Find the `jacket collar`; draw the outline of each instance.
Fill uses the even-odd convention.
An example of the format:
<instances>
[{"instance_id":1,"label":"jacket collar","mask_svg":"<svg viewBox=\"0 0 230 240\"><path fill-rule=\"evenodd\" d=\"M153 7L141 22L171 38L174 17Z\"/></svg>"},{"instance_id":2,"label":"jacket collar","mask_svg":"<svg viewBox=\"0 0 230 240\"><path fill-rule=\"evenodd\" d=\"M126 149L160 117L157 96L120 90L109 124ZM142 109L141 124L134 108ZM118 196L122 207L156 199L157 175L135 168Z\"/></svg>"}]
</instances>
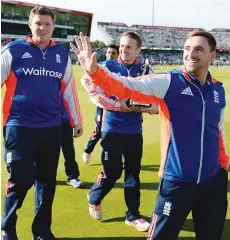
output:
<instances>
[{"instance_id":1,"label":"jacket collar","mask_svg":"<svg viewBox=\"0 0 230 240\"><path fill-rule=\"evenodd\" d=\"M195 76L188 72L187 71L185 67L186 66L182 66L181 70L182 70L184 77L191 82L198 84L196 83L199 82L196 78ZM211 72L208 72L206 80L206 83L209 85L211 85L217 82L217 80L213 78L212 77L210 73Z\"/></svg>"},{"instance_id":2,"label":"jacket collar","mask_svg":"<svg viewBox=\"0 0 230 240\"><path fill-rule=\"evenodd\" d=\"M27 41L35 45L37 45L37 43L32 39L32 35L28 35L26 38ZM50 41L50 45L48 46L53 46L57 44L51 39Z\"/></svg>"},{"instance_id":3,"label":"jacket collar","mask_svg":"<svg viewBox=\"0 0 230 240\"><path fill-rule=\"evenodd\" d=\"M123 61L119 55L118 60L118 62L123 65L132 65L132 64L128 64ZM139 61L138 58L136 58L133 64L136 64L140 62Z\"/></svg>"}]
</instances>

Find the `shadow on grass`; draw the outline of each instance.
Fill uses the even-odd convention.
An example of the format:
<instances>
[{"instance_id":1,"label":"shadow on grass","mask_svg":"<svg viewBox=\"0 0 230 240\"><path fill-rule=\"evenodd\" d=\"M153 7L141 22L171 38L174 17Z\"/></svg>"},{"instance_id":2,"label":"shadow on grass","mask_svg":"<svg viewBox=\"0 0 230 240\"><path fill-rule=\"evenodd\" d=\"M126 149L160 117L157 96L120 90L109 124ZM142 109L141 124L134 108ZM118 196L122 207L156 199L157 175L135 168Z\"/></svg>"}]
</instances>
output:
<instances>
[{"instance_id":1,"label":"shadow on grass","mask_svg":"<svg viewBox=\"0 0 230 240\"><path fill-rule=\"evenodd\" d=\"M102 166L102 164L100 163L90 163L89 166Z\"/></svg>"},{"instance_id":2,"label":"shadow on grass","mask_svg":"<svg viewBox=\"0 0 230 240\"><path fill-rule=\"evenodd\" d=\"M230 233L230 219L226 219L224 228L222 238L222 240L225 240L229 239ZM192 232L196 232L194 231L194 227L193 220L192 219L187 219L182 229L183 231ZM116 217L118 218L113 218L100 221L104 223L117 222L123 222L125 221L125 217ZM179 237L178 240L182 240L184 239L188 240L191 239L195 240L194 237ZM143 216L144 218L145 219L150 222L151 221L150 217ZM117 237L117 239L133 239L131 238L121 238ZM142 238L132 238L135 239L144 239ZM107 238L110 239L116 239L114 238ZM94 238L92 239L96 239L98 238Z\"/></svg>"},{"instance_id":3,"label":"shadow on grass","mask_svg":"<svg viewBox=\"0 0 230 240\"><path fill-rule=\"evenodd\" d=\"M142 172L143 171L158 172L160 166L158 165L142 165L141 168ZM94 164L90 164L90 166L102 166L102 164L101 163L98 163Z\"/></svg>"},{"instance_id":4,"label":"shadow on grass","mask_svg":"<svg viewBox=\"0 0 230 240\"><path fill-rule=\"evenodd\" d=\"M156 182L146 183L147 182L142 182L141 185L141 189L150 190L157 190L158 188L158 184L160 183ZM85 182L84 180L84 186L80 188L85 189L90 189L94 183L95 182ZM67 185L66 181L58 180L57 181L57 185L62 186L70 186L68 185ZM116 183L114 187L115 188L122 188L122 189L124 188L123 183ZM228 192L230 192L230 180L228 180ZM157 166L159 165L149 165L150 166L151 166L150 168L154 167L152 166ZM146 166L142 166L148 168L148 165Z\"/></svg>"},{"instance_id":5,"label":"shadow on grass","mask_svg":"<svg viewBox=\"0 0 230 240\"><path fill-rule=\"evenodd\" d=\"M178 240L195 240L195 238L193 237L179 237Z\"/></svg>"},{"instance_id":6,"label":"shadow on grass","mask_svg":"<svg viewBox=\"0 0 230 240\"><path fill-rule=\"evenodd\" d=\"M104 223L117 222L125 222L125 217L115 217L117 218L112 218L103 220L100 222ZM141 216L147 221L150 222L151 220L151 218L146 216L142 216L144 215Z\"/></svg>"},{"instance_id":7,"label":"shadow on grass","mask_svg":"<svg viewBox=\"0 0 230 240\"><path fill-rule=\"evenodd\" d=\"M158 184L160 183L156 182L152 182L154 183L149 182L149 183L144 182L142 183L141 184L141 189L150 190L157 190L158 188ZM79 189L90 189L94 183L95 182L85 182L84 180L84 186ZM57 185L61 186L65 186L69 187L69 185L65 182L67 181L57 180ZM123 183L116 183L114 187L115 188L119 188L123 189L124 187Z\"/></svg>"},{"instance_id":8,"label":"shadow on grass","mask_svg":"<svg viewBox=\"0 0 230 240\"><path fill-rule=\"evenodd\" d=\"M224 227L222 236L222 240L228 240L230 235L230 219L226 219ZM182 230L190 232L196 232L194 231L194 227L193 220L192 219L187 219L182 229ZM180 238L178 239L182 239L184 238ZM186 237L185 239L187 239Z\"/></svg>"},{"instance_id":9,"label":"shadow on grass","mask_svg":"<svg viewBox=\"0 0 230 240\"><path fill-rule=\"evenodd\" d=\"M143 236L145 237L95 237L77 238L78 237L74 238L57 238L55 239L62 240L100 240L98 239L103 240L146 240L147 236ZM194 237L179 237L178 240L195 240Z\"/></svg>"},{"instance_id":10,"label":"shadow on grass","mask_svg":"<svg viewBox=\"0 0 230 240\"><path fill-rule=\"evenodd\" d=\"M78 237L70 238L66 237L60 238L56 238L59 240L100 240L98 239L109 240L146 240L147 236L147 234L146 232L146 236L140 237L84 237ZM228 240L230 235L230 219L227 219L225 223L224 232L223 230L222 240ZM187 219L182 229L183 231L194 232L194 228L192 219ZM104 223L109 222L120 222L125 221L125 218L123 217L119 217L115 218L101 221ZM195 237L178 237L178 239L176 240L195 240ZM143 217L147 220L149 221L151 220L147 217Z\"/></svg>"},{"instance_id":11,"label":"shadow on grass","mask_svg":"<svg viewBox=\"0 0 230 240\"><path fill-rule=\"evenodd\" d=\"M95 237L77 238L78 237L74 238L57 238L55 239L62 240L146 240L147 237L146 236L144 237Z\"/></svg>"},{"instance_id":12,"label":"shadow on grass","mask_svg":"<svg viewBox=\"0 0 230 240\"><path fill-rule=\"evenodd\" d=\"M144 165L142 166L141 167L142 172L143 171L158 172L160 167L159 165Z\"/></svg>"}]
</instances>

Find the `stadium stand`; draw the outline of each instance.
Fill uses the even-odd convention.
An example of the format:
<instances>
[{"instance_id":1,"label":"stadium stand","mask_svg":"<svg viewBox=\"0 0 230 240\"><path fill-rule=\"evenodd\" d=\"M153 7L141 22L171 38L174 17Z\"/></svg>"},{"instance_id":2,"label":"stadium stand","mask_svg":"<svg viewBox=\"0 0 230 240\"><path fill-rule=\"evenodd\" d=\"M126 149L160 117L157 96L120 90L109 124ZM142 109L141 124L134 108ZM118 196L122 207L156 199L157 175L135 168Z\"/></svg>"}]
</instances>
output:
<instances>
[{"instance_id":1,"label":"stadium stand","mask_svg":"<svg viewBox=\"0 0 230 240\"><path fill-rule=\"evenodd\" d=\"M136 25L129 26L123 23L115 22L98 22L97 25L99 32L103 35L105 44L114 44L119 45L119 39L123 32L130 31L134 31L140 34L143 43L142 48L142 52L139 57L142 62L147 58L152 65L158 64L162 65L171 64L180 64L182 60L183 39L186 34L195 28L185 28L158 26ZM1 33L1 46L3 46L9 42L17 39L21 39L30 33L28 22L29 10L35 5L21 2L2 0L1 19L2 32ZM90 37L92 18L92 14L63 9L55 8L56 16L56 27L52 39L58 43L62 43L69 51L69 42L72 41L74 35L83 32ZM208 32L214 35L217 41L217 57L213 64L224 65L230 64L230 29L215 28ZM105 59L105 49L94 48L97 53L98 60L100 61ZM77 61L76 56L70 50L70 55L74 63Z\"/></svg>"},{"instance_id":2,"label":"stadium stand","mask_svg":"<svg viewBox=\"0 0 230 240\"><path fill-rule=\"evenodd\" d=\"M30 9L36 5L34 4L16 1L1 0L1 46L3 46L10 41L17 39L22 39L31 32L28 26L29 15ZM81 12L72 10L56 8L49 7L55 12L56 18L56 22L55 29L53 35L53 40L58 43L63 44L69 51L69 42L73 40L74 35L79 34L79 32L83 32L85 35L90 36L92 19L93 13Z\"/></svg>"},{"instance_id":3,"label":"stadium stand","mask_svg":"<svg viewBox=\"0 0 230 240\"><path fill-rule=\"evenodd\" d=\"M117 43L118 39L123 32L129 31L133 31L137 32L141 35L143 42L143 48L160 49L174 49L179 50L183 49L183 39L188 32L195 30L205 30L198 28L183 28L175 27L153 26L137 25L133 25L129 27L122 23L114 23L98 22L98 27L102 33L111 39L111 42L106 43L108 44L113 43ZM217 45L218 49L226 50L230 50L230 29L218 29L216 28L208 32L213 34L217 40Z\"/></svg>"},{"instance_id":4,"label":"stadium stand","mask_svg":"<svg viewBox=\"0 0 230 240\"><path fill-rule=\"evenodd\" d=\"M170 27L160 26L132 25L130 27L123 23L107 22L98 22L97 26L99 31L103 34L106 44L111 44L111 43L119 45L119 39L123 32L129 31L133 31L137 32L141 36L143 44L142 45L142 53L140 56L141 60L145 59L149 59L151 64L159 64L163 65L168 64L180 64L182 60L183 40L187 33L194 30L203 30L205 29L191 28ZM215 28L208 32L214 35L217 41L217 57L213 65L217 60L220 65L225 65L230 64L229 60L230 58L230 29Z\"/></svg>"}]
</instances>

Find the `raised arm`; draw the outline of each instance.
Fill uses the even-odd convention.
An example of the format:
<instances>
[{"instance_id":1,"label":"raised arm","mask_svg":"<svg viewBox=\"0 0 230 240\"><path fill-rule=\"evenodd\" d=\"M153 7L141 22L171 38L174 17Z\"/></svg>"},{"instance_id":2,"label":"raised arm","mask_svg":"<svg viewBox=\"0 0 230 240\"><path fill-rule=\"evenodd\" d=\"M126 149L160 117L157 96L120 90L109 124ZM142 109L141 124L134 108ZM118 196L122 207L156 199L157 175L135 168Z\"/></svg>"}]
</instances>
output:
<instances>
[{"instance_id":1,"label":"raised arm","mask_svg":"<svg viewBox=\"0 0 230 240\"><path fill-rule=\"evenodd\" d=\"M114 73L109 72L107 68L97 65L96 58L96 53L92 53L88 37L83 37L85 36L80 32L80 41L77 36L75 37L78 47L77 49L71 42L70 45L73 50L77 55L82 67L89 75L92 79L95 84L97 85L108 94L116 96L121 99L127 98L131 98L132 100L137 101L144 103L150 103L154 102L158 103L160 99L163 99L169 88L171 79L171 74L155 74L142 76L137 79L131 78L129 77L128 82L126 77L122 77Z\"/></svg>"},{"instance_id":2,"label":"raised arm","mask_svg":"<svg viewBox=\"0 0 230 240\"><path fill-rule=\"evenodd\" d=\"M171 74L155 74L147 75L136 78L126 77L122 77L117 74L112 73L106 68L99 65L95 73L88 73L94 83L102 88L105 92L109 94L114 95L120 98L130 98L135 101L143 103L152 103L154 102L159 103L160 99L163 99L167 92L169 88L171 79Z\"/></svg>"}]
</instances>

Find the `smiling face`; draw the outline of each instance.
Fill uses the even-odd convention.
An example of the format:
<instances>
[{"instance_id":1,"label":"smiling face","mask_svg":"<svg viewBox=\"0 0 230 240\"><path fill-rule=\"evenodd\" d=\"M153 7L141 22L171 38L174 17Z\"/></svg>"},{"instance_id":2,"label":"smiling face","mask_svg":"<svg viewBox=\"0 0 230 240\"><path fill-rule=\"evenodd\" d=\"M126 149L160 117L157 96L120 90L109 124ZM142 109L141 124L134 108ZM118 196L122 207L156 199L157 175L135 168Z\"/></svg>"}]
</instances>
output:
<instances>
[{"instance_id":1,"label":"smiling face","mask_svg":"<svg viewBox=\"0 0 230 240\"><path fill-rule=\"evenodd\" d=\"M125 62L129 64L132 64L135 60L138 54L140 53L141 49L138 45L137 40L134 39L127 36L122 36L120 40L120 44L119 51L121 59Z\"/></svg>"},{"instance_id":2,"label":"smiling face","mask_svg":"<svg viewBox=\"0 0 230 240\"><path fill-rule=\"evenodd\" d=\"M36 14L30 19L29 26L30 27L32 34L32 38L38 45L47 46L49 45L54 29L54 24L51 16L47 15L42 15Z\"/></svg>"},{"instance_id":3,"label":"smiling face","mask_svg":"<svg viewBox=\"0 0 230 240\"><path fill-rule=\"evenodd\" d=\"M184 49L183 58L184 64L187 71L194 74L195 76L199 76L201 74L206 71L207 73L209 66L210 62L215 58L215 51L212 51L207 39L208 38L206 38L202 36L194 36L192 37L187 39L184 45Z\"/></svg>"}]
</instances>

